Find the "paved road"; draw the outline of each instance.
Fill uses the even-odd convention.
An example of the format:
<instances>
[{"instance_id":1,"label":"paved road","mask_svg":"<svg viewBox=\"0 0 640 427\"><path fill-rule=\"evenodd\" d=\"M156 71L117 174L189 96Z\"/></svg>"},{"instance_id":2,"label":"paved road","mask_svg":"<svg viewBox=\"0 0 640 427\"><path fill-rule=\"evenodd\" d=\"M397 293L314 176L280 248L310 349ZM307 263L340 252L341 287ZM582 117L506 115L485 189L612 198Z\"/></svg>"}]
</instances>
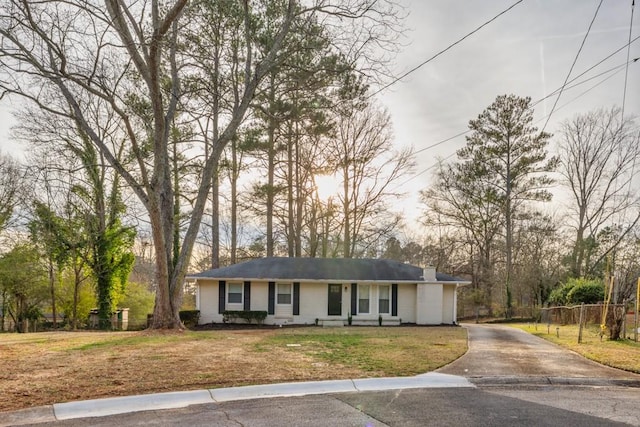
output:
<instances>
[{"instance_id":1,"label":"paved road","mask_svg":"<svg viewBox=\"0 0 640 427\"><path fill-rule=\"evenodd\" d=\"M640 389L634 395L626 391L606 391L591 395L589 403L596 403L585 413L556 406L552 404L536 402L536 397L529 393L524 396L511 396L511 390L496 390L490 391L474 388L452 389L415 389L321 395L300 397L261 399L191 406L187 408L159 411L140 412L92 419L79 419L45 424L40 426L72 427L89 426L103 427L112 426L161 426L282 427L286 426L305 427L377 427L392 426L396 427L451 426L479 427L528 426L560 426L602 427L632 425L640 425L640 415L637 408L640 397ZM578 388L542 391L544 398L557 402L563 401L567 404L580 405L586 395Z\"/></svg>"},{"instance_id":2,"label":"paved road","mask_svg":"<svg viewBox=\"0 0 640 427\"><path fill-rule=\"evenodd\" d=\"M441 373L464 376L471 379L478 378L513 377L530 379L535 378L558 378L573 379L573 383L589 383L584 380L602 379L636 381L640 384L640 375L634 374L604 366L586 359L581 356L518 329L500 325L483 325L467 324L469 339L469 350L465 355L437 371Z\"/></svg>"}]
</instances>

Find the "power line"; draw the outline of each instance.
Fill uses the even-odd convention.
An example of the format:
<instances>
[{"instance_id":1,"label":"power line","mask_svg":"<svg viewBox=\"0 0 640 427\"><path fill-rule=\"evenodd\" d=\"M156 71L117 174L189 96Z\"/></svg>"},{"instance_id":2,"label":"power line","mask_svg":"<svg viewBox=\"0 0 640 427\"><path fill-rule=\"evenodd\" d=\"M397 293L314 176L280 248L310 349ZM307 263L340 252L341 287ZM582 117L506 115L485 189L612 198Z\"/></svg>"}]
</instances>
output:
<instances>
[{"instance_id":1,"label":"power line","mask_svg":"<svg viewBox=\"0 0 640 427\"><path fill-rule=\"evenodd\" d=\"M429 146L423 148L414 152L414 154L418 154L429 149L433 148L458 137L470 132L470 130L465 130L467 131L462 132L450 137L435 143Z\"/></svg>"},{"instance_id":2,"label":"power line","mask_svg":"<svg viewBox=\"0 0 640 427\"><path fill-rule=\"evenodd\" d=\"M628 46L627 51L627 65L625 69L625 75L623 93L623 98L621 110L621 127L624 126L624 116L626 99L628 70L630 51L630 46ZM629 198L631 191L631 186L635 172L637 159L635 155L633 158L631 172L627 188L627 192L626 197ZM629 28L629 40L631 40L633 24L634 8L635 4L635 0L632 0L631 9L631 14ZM639 59L637 57L634 62Z\"/></svg>"},{"instance_id":3,"label":"power line","mask_svg":"<svg viewBox=\"0 0 640 427\"><path fill-rule=\"evenodd\" d=\"M631 11L628 40L629 40L627 48L627 65L625 71L624 87L623 92L622 111L621 109L622 120L624 119L624 115L626 99L627 86L628 70L629 61L630 55L630 45L632 33L633 21L634 12L635 0L632 0Z\"/></svg>"},{"instance_id":4,"label":"power line","mask_svg":"<svg viewBox=\"0 0 640 427\"><path fill-rule=\"evenodd\" d=\"M554 104L554 107L547 117L546 127L551 116L556 108L558 100L564 89L571 89L610 72L617 70L622 67L628 67L628 64L638 62L640 58L628 59L625 63L609 69L587 79L577 83L572 86L568 86L625 48L629 50L631 45L638 40L640 36L631 39L631 31L628 42L593 65L569 81L569 78L572 70L575 65L579 52L562 86L531 104L532 107L559 92L559 95ZM375 92L367 98L375 95L394 84L400 80L451 48L501 15L507 12L522 1L518 1L495 17L453 44L449 46L424 62L396 79L381 89ZM467 130L442 140L418 150L413 154L418 154L466 134L471 130ZM617 72L612 75L602 80L567 103L560 107L561 108L579 98L605 81L617 74ZM409 178L399 186L402 186L437 166L435 164L430 166ZM601 0L580 48L581 51L588 34L596 17L603 0ZM446 160L453 156L454 152L442 160ZM636 0L632 0L632 7Z\"/></svg>"},{"instance_id":5,"label":"power line","mask_svg":"<svg viewBox=\"0 0 640 427\"><path fill-rule=\"evenodd\" d=\"M633 60L608 69L595 75L591 77L581 81L571 86L566 86L565 89L571 89L581 85L599 77L612 72L613 71L617 71L612 75L617 75L618 72L622 71L625 66L628 66L629 62L635 62L640 58L636 58ZM531 104L531 107L534 107L546 99L550 98L556 94L561 90L562 86L557 89L543 97ZM567 83L570 84L586 73L584 72ZM595 67L591 67L588 71Z\"/></svg>"},{"instance_id":6,"label":"power line","mask_svg":"<svg viewBox=\"0 0 640 427\"><path fill-rule=\"evenodd\" d=\"M570 89L602 75L622 67L627 66L631 63L638 62L639 58L635 58L626 62L626 63L616 66L578 83L572 86L567 86L586 74L609 59L613 56L640 39L639 35L626 44L616 50L585 70L581 73L558 88L531 104L532 108L544 100L565 89ZM417 154L440 145L451 140L470 132L471 131L467 130L430 145L415 152L414 154ZM551 113L547 116L550 117ZM379 92L379 91L373 94L379 93Z\"/></svg>"},{"instance_id":7,"label":"power line","mask_svg":"<svg viewBox=\"0 0 640 427\"><path fill-rule=\"evenodd\" d=\"M578 51L563 84L558 96L555 101L551 111L542 129L544 131L552 115L565 87L573 69L584 46L584 45L597 16L600 8L604 0L600 0L598 6L592 19Z\"/></svg>"},{"instance_id":8,"label":"power line","mask_svg":"<svg viewBox=\"0 0 640 427\"><path fill-rule=\"evenodd\" d=\"M639 62L640 58L635 58L627 63L616 66L571 86L566 85L574 82L574 81L602 63L604 60L599 62L571 80L564 85L547 95L531 104L531 108L543 101L543 100L552 96L563 88L567 89L571 89L610 72L615 71L612 75L608 76L566 103L556 109L559 110L599 86L603 83L616 75L629 63ZM471 130L467 130L442 140L430 145L413 153L418 154L432 148L471 132ZM398 188L404 185L434 168L438 164L433 164L409 178L399 185ZM452 157L456 153L454 152L441 160L446 160ZM546 116L537 121L543 120L551 115ZM640 36L635 39L632 42L640 38ZM610 55L604 59L609 59Z\"/></svg>"},{"instance_id":9,"label":"power line","mask_svg":"<svg viewBox=\"0 0 640 427\"><path fill-rule=\"evenodd\" d=\"M438 57L463 41L500 17L508 12L524 0L519 0L495 16L464 36L440 51L418 65L403 74L370 95L366 98L368 99L385 90L396 83Z\"/></svg>"},{"instance_id":10,"label":"power line","mask_svg":"<svg viewBox=\"0 0 640 427\"><path fill-rule=\"evenodd\" d=\"M579 82L571 86L566 86L565 89L572 89L606 74L616 71L614 74L601 81L580 95L580 96L598 86L621 71L628 63L623 63ZM436 147L470 132L470 129L457 134L415 151L414 154L418 154L425 151ZM531 104L531 107L533 107L541 102L557 93L561 90L562 86L552 92L536 101ZM567 85L572 83L602 62L601 60L599 63L591 67L568 82ZM636 58L628 62L637 62L640 58ZM543 120L545 117L540 120Z\"/></svg>"},{"instance_id":11,"label":"power line","mask_svg":"<svg viewBox=\"0 0 640 427\"><path fill-rule=\"evenodd\" d=\"M619 70L603 79L573 98L569 101L562 105L556 108L556 111L558 111L580 98L589 92L620 73L623 69L619 69ZM534 123L537 123L545 119L547 117L543 117ZM567 88L568 89L573 88L579 85L575 85Z\"/></svg>"}]
</instances>

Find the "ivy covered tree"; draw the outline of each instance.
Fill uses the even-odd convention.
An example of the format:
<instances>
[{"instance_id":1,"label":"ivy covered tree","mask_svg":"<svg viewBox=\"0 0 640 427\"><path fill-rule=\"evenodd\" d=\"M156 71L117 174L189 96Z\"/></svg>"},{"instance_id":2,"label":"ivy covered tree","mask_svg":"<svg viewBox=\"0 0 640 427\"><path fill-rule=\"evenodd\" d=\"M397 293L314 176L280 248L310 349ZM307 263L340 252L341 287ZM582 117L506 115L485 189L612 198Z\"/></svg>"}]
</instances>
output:
<instances>
[{"instance_id":1,"label":"ivy covered tree","mask_svg":"<svg viewBox=\"0 0 640 427\"><path fill-rule=\"evenodd\" d=\"M133 227L123 225L121 218L126 206L122 202L118 175L113 175L111 183L107 179L105 165L95 148L87 139L83 138L81 144L69 146L81 161L87 176L87 185L74 185L73 190L76 195L74 209L77 215L84 219L85 243L88 249L87 264L95 277L98 305L99 328L106 329L111 327L110 319L124 293L129 274L132 270L135 259L132 249L136 233Z\"/></svg>"}]
</instances>

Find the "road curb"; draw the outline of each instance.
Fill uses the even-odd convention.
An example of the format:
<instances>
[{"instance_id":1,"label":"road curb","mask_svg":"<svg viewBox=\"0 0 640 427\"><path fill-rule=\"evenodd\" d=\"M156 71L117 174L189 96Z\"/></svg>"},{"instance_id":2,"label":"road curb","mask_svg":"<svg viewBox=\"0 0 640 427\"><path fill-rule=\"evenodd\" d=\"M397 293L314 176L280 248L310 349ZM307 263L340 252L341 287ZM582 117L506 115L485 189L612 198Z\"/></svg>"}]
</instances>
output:
<instances>
[{"instance_id":1,"label":"road curb","mask_svg":"<svg viewBox=\"0 0 640 427\"><path fill-rule=\"evenodd\" d=\"M469 377L468 380L476 386L504 386L508 385L533 386L556 386L567 385L571 386L610 387L621 387L640 388L640 380L630 379L615 379L584 377L527 377L505 376L484 376L482 377Z\"/></svg>"},{"instance_id":2,"label":"road curb","mask_svg":"<svg viewBox=\"0 0 640 427\"><path fill-rule=\"evenodd\" d=\"M475 388L466 378L453 375L431 372L413 377L402 377L354 379L274 384L215 389L160 393L144 395L128 396L61 403L0 414L0 427L51 422L81 418L108 416L141 411L174 409L183 408L191 405L219 403L240 400L325 394L417 388Z\"/></svg>"}]
</instances>

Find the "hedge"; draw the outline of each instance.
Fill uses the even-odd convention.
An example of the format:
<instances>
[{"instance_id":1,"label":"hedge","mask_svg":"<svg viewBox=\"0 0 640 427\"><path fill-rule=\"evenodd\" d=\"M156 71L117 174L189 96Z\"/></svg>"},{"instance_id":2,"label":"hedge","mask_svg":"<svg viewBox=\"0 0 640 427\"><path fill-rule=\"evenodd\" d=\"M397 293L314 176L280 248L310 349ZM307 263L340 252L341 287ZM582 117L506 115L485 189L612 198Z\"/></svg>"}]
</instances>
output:
<instances>
[{"instance_id":1,"label":"hedge","mask_svg":"<svg viewBox=\"0 0 640 427\"><path fill-rule=\"evenodd\" d=\"M198 325L199 320L200 312L199 310L184 310L179 312L179 316L185 327L192 328Z\"/></svg>"},{"instance_id":2,"label":"hedge","mask_svg":"<svg viewBox=\"0 0 640 427\"><path fill-rule=\"evenodd\" d=\"M244 319L247 323L251 323L255 320L257 324L262 324L268 315L267 311L253 311L245 310L239 311L231 310L227 310L222 313L224 322L234 321L238 319Z\"/></svg>"}]
</instances>

